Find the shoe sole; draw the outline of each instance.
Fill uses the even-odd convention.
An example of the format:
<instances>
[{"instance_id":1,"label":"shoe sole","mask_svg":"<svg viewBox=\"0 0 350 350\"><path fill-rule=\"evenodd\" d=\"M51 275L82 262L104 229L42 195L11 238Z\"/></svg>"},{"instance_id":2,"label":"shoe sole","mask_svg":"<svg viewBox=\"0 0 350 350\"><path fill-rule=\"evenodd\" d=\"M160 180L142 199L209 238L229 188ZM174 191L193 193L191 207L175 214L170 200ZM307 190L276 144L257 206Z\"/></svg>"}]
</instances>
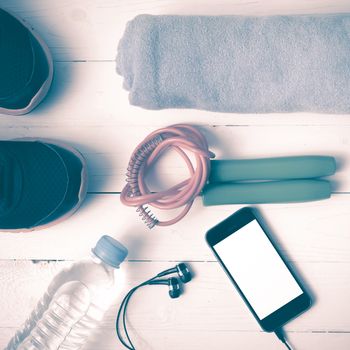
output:
<instances>
[{"instance_id":1,"label":"shoe sole","mask_svg":"<svg viewBox=\"0 0 350 350\"><path fill-rule=\"evenodd\" d=\"M82 165L81 176L81 185L79 191L77 204L69 211L65 214L57 219L50 222L46 224L41 225L31 228L9 229L0 230L0 232L23 233L36 231L46 229L68 219L70 217L79 209L86 196L87 192L88 181L87 168L87 164L85 159L81 153L73 147L63 143L58 142L55 140L40 138L19 138L12 141L25 141L36 142L38 141L43 143L48 144L54 145L69 151L75 155L80 161Z\"/></svg>"},{"instance_id":2,"label":"shoe sole","mask_svg":"<svg viewBox=\"0 0 350 350\"><path fill-rule=\"evenodd\" d=\"M49 68L49 72L48 77L45 81L42 86L36 94L32 99L28 106L24 108L18 109L9 109L0 107L0 114L15 115L13 116L26 114L33 110L44 98L47 94L50 88L52 83L54 70L53 67L53 61L52 56L48 47L45 41L41 37L34 29L34 28L23 19L6 10L9 14L15 18L24 25L39 43L44 52L46 58L48 63Z\"/></svg>"}]
</instances>

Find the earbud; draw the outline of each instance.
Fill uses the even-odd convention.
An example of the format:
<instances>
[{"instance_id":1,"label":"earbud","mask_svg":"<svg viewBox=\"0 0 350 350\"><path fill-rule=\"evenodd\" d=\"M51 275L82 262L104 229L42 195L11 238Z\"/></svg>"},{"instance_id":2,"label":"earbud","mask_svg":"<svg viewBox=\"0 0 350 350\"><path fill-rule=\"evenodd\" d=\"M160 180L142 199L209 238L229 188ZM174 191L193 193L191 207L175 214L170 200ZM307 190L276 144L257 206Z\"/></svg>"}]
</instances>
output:
<instances>
[{"instance_id":1,"label":"earbud","mask_svg":"<svg viewBox=\"0 0 350 350\"><path fill-rule=\"evenodd\" d=\"M187 282L191 281L192 277L191 273L188 267L185 263L179 263L179 264L172 268L166 270L158 274L157 277L162 277L169 274L176 273L177 273L179 277L183 283L187 283Z\"/></svg>"},{"instance_id":2,"label":"earbud","mask_svg":"<svg viewBox=\"0 0 350 350\"><path fill-rule=\"evenodd\" d=\"M151 285L167 285L169 288L169 294L172 299L178 298L180 296L181 292L180 282L177 278L173 277L166 279L160 277L167 275L177 273L182 282L186 283L192 280L192 275L188 267L185 263L180 263L172 268L165 270L154 277L146 281L131 289L126 295L123 300L119 309L116 321L116 328L117 334L119 339L126 348L133 350L136 350L132 343L128 334L127 327L125 322L126 314L126 310L131 297L138 289L144 286ZM126 335L127 340L121 335L120 328L120 318L123 317L123 321L124 331Z\"/></svg>"},{"instance_id":3,"label":"earbud","mask_svg":"<svg viewBox=\"0 0 350 350\"><path fill-rule=\"evenodd\" d=\"M168 279L156 279L170 274L177 273L180 280L184 283L189 282L192 278L191 272L188 267L185 263L180 263L172 268L165 270L157 275L155 279L151 280L148 284L154 285L158 284L169 285L169 294L171 298L177 298L180 296L181 292L180 284L177 278L172 277Z\"/></svg>"},{"instance_id":4,"label":"earbud","mask_svg":"<svg viewBox=\"0 0 350 350\"><path fill-rule=\"evenodd\" d=\"M179 297L181 293L180 285L178 279L173 277L172 278L166 279L162 279L150 281L148 284L153 285L168 285L169 287L169 293L170 297L174 299Z\"/></svg>"}]
</instances>

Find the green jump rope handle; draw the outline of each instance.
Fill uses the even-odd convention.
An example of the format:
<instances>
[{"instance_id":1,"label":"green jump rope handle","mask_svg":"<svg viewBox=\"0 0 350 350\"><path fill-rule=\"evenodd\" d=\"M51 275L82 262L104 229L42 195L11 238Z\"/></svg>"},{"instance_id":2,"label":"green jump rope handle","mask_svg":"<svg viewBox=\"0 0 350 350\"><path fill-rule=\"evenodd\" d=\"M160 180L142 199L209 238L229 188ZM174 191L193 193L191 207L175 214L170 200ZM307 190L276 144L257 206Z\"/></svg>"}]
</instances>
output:
<instances>
[{"instance_id":1,"label":"green jump rope handle","mask_svg":"<svg viewBox=\"0 0 350 350\"><path fill-rule=\"evenodd\" d=\"M209 184L204 187L202 194L203 204L206 206L216 205L235 204L283 203L294 202L302 202L326 199L331 196L331 185L329 181L323 180L305 179L307 180L293 180L247 183L231 183Z\"/></svg>"},{"instance_id":2,"label":"green jump rope handle","mask_svg":"<svg viewBox=\"0 0 350 350\"><path fill-rule=\"evenodd\" d=\"M299 156L295 157L289 157L271 158L259 159L237 160L212 160L209 181L210 183L219 182L258 180L282 180L299 179L314 178L332 175L336 170L336 162L333 157L325 156Z\"/></svg>"}]
</instances>

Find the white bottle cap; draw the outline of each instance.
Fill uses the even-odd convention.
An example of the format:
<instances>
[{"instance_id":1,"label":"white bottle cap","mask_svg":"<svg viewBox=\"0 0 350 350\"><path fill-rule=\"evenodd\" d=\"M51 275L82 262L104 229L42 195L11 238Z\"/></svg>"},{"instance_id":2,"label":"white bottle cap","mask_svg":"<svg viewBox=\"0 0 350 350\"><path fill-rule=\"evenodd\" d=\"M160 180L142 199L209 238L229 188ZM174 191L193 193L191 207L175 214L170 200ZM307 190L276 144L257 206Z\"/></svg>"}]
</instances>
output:
<instances>
[{"instance_id":1,"label":"white bottle cap","mask_svg":"<svg viewBox=\"0 0 350 350\"><path fill-rule=\"evenodd\" d=\"M119 268L120 263L124 261L128 254L128 249L115 239L107 235L103 235L99 240L96 245L92 250L93 254L100 258L104 262L112 267Z\"/></svg>"}]
</instances>

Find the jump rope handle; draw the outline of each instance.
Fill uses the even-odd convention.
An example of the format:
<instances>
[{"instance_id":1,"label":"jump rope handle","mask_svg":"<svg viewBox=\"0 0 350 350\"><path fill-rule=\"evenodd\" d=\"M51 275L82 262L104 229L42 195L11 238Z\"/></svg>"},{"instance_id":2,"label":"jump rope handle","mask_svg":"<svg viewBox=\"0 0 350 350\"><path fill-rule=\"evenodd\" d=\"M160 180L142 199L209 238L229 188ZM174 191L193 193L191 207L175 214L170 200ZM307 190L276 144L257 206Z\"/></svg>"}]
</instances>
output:
<instances>
[{"instance_id":1,"label":"jump rope handle","mask_svg":"<svg viewBox=\"0 0 350 350\"><path fill-rule=\"evenodd\" d=\"M296 202L305 202L330 198L332 189L330 182L326 180L320 180L316 178L333 175L336 170L336 163L334 157L324 156L297 156L295 157L288 157L257 159L239 160L211 160L211 171L208 184L204 188L202 194L203 203L206 207L211 205L242 204L281 203ZM260 182L250 182L258 180Z\"/></svg>"},{"instance_id":2,"label":"jump rope handle","mask_svg":"<svg viewBox=\"0 0 350 350\"><path fill-rule=\"evenodd\" d=\"M336 163L334 157L326 156L296 156L292 157L285 157L239 160L235 159L225 160L211 160L211 169L209 179L210 183L222 182L241 181L266 180L277 180L304 179L315 178L333 175L336 171Z\"/></svg>"},{"instance_id":3,"label":"jump rope handle","mask_svg":"<svg viewBox=\"0 0 350 350\"><path fill-rule=\"evenodd\" d=\"M204 187L202 195L203 204L206 206L216 205L239 204L281 203L304 202L325 199L331 197L331 185L329 181L325 180L308 179L304 180L296 180L274 181L248 183L212 183Z\"/></svg>"}]
</instances>

